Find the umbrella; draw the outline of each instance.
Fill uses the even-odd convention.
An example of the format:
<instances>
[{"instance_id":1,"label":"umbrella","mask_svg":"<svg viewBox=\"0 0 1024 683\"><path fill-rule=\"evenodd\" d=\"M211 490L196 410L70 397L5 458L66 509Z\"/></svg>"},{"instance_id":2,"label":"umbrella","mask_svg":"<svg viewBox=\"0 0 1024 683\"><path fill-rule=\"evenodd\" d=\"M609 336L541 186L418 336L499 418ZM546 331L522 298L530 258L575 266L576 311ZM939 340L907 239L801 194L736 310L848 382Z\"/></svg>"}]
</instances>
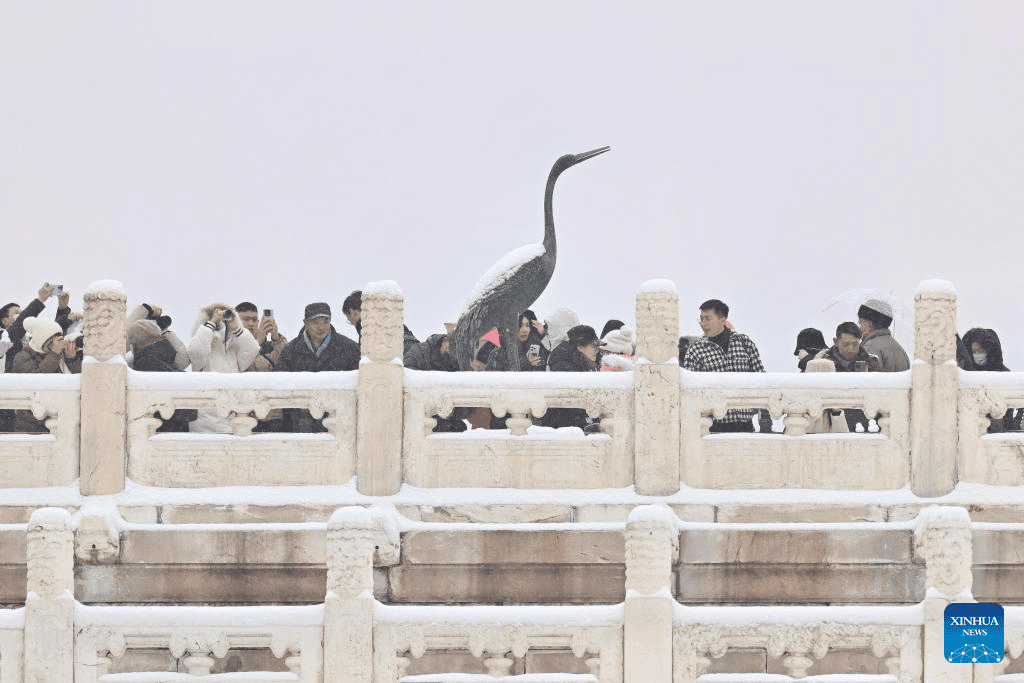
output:
<instances>
[{"instance_id":1,"label":"umbrella","mask_svg":"<svg viewBox=\"0 0 1024 683\"><path fill-rule=\"evenodd\" d=\"M890 305L893 311L894 320L905 318L911 308L905 305L892 291L886 292L872 288L854 288L840 293L826 299L826 305L821 312L826 312L841 304L843 305L841 310L832 311L833 314L840 314L839 317L849 319L855 316L857 308L869 299L878 299L884 301ZM844 315L847 310L851 311L851 315Z\"/></svg>"}]
</instances>

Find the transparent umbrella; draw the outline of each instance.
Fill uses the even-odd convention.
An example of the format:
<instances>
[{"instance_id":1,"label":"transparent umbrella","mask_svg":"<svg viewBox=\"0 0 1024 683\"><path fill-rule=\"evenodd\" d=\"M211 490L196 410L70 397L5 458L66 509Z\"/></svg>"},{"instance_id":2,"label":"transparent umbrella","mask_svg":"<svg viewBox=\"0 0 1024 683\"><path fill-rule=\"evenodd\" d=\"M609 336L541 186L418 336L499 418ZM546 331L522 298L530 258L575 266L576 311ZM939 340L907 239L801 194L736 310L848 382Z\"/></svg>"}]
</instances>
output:
<instances>
[{"instance_id":1,"label":"transparent umbrella","mask_svg":"<svg viewBox=\"0 0 1024 683\"><path fill-rule=\"evenodd\" d=\"M826 299L826 304L822 311L830 313L844 319L855 319L857 310L867 299L879 299L889 304L893 311L894 320L902 321L912 309L892 292L886 292L873 288L854 288L837 294Z\"/></svg>"}]
</instances>

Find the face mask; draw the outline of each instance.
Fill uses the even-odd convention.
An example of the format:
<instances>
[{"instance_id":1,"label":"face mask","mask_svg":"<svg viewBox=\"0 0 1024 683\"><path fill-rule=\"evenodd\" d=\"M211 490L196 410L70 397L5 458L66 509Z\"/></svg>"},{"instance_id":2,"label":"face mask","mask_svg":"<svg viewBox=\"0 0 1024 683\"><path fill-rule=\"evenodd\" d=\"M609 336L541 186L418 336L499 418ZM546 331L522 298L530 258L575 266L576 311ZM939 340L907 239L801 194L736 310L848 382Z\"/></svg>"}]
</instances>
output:
<instances>
[{"instance_id":1,"label":"face mask","mask_svg":"<svg viewBox=\"0 0 1024 683\"><path fill-rule=\"evenodd\" d=\"M987 354L982 353L980 354L973 354L974 361L977 365L984 366L987 361Z\"/></svg>"}]
</instances>

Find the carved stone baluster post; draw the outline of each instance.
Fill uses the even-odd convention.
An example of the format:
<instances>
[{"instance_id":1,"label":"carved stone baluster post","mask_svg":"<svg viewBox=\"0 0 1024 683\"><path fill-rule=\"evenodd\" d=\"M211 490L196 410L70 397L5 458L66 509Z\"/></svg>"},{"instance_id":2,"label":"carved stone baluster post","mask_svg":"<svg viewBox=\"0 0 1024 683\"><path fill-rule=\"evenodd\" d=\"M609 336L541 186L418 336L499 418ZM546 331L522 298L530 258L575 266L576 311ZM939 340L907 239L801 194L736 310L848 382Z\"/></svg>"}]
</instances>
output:
<instances>
[{"instance_id":1,"label":"carved stone baluster post","mask_svg":"<svg viewBox=\"0 0 1024 683\"><path fill-rule=\"evenodd\" d=\"M373 595L374 524L369 511L360 507L346 507L335 511L328 523L328 569L324 632L324 680L352 683L371 683L373 678L373 624L374 602Z\"/></svg>"},{"instance_id":2,"label":"carved stone baluster post","mask_svg":"<svg viewBox=\"0 0 1024 683\"><path fill-rule=\"evenodd\" d=\"M357 490L367 495L389 495L399 492L402 479L403 374L403 295L394 281L381 281L368 284L363 291L361 315L362 328L361 347L364 360L359 367L357 453Z\"/></svg>"},{"instance_id":3,"label":"carved stone baluster post","mask_svg":"<svg viewBox=\"0 0 1024 683\"><path fill-rule=\"evenodd\" d=\"M680 473L680 393L678 355L679 318L677 293L674 284L667 280L651 280L643 284L636 298L637 356L647 361L638 364L635 374L635 397L634 476L637 492L644 495L668 495L679 491Z\"/></svg>"},{"instance_id":4,"label":"carved stone baluster post","mask_svg":"<svg viewBox=\"0 0 1024 683\"><path fill-rule=\"evenodd\" d=\"M84 351L86 358L81 375L80 484L83 495L102 495L120 492L124 487L126 464L127 367L123 358L126 348L126 295L120 283L111 280L90 283L84 294Z\"/></svg>"},{"instance_id":5,"label":"carved stone baluster post","mask_svg":"<svg viewBox=\"0 0 1024 683\"><path fill-rule=\"evenodd\" d=\"M71 683L74 673L74 539L70 514L66 510L55 508L42 508L33 512L28 525L27 552L28 593L25 608L24 655L24 681L33 683L47 681Z\"/></svg>"},{"instance_id":6,"label":"carved stone baluster post","mask_svg":"<svg viewBox=\"0 0 1024 683\"><path fill-rule=\"evenodd\" d=\"M650 505L636 507L629 515L625 533L626 565L626 596L624 614L624 680L651 683L672 683L673 626L672 569L678 550L677 518L667 507Z\"/></svg>"},{"instance_id":7,"label":"carved stone baluster post","mask_svg":"<svg viewBox=\"0 0 1024 683\"><path fill-rule=\"evenodd\" d=\"M912 366L911 413L911 489L919 497L936 497L951 492L956 483L958 435L958 369L955 363L956 293L951 283L943 280L927 280L920 284L915 295L915 361Z\"/></svg>"},{"instance_id":8,"label":"carved stone baluster post","mask_svg":"<svg viewBox=\"0 0 1024 683\"><path fill-rule=\"evenodd\" d=\"M924 683L971 683L973 667L948 662L945 658L944 641L944 609L952 602L971 602L973 547L969 515L966 509L952 506L930 506L920 513L915 531L915 553L925 561L927 591L924 603L924 670L923 677Z\"/></svg>"}]
</instances>

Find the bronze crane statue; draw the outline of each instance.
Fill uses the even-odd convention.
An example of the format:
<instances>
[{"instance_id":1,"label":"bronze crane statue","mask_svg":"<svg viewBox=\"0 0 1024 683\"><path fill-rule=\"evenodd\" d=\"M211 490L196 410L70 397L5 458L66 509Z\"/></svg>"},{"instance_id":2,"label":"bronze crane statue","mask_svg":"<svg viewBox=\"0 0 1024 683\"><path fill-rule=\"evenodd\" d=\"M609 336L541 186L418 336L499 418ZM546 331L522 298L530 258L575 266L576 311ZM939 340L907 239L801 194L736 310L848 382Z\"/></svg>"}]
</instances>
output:
<instances>
[{"instance_id":1,"label":"bronze crane statue","mask_svg":"<svg viewBox=\"0 0 1024 683\"><path fill-rule=\"evenodd\" d=\"M481 278L462 313L452 334L453 351L461 370L470 370L480 336L497 327L503 345L514 343L520 313L532 306L545 289L554 272L557 250L553 210L553 194L557 179L565 170L581 162L608 151L610 147L606 146L583 153L562 155L554 164L547 179L544 200L545 231L542 244L527 245L507 254Z\"/></svg>"}]
</instances>

